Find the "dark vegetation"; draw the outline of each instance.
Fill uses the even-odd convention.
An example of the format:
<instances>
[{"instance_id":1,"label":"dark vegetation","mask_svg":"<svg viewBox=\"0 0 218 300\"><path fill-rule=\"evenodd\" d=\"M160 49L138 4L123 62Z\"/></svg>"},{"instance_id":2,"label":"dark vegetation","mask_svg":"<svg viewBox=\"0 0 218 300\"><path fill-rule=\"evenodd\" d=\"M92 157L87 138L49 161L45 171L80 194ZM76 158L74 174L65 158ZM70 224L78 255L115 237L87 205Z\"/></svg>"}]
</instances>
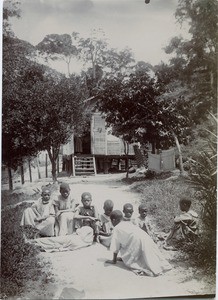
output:
<instances>
[{"instance_id":1,"label":"dark vegetation","mask_svg":"<svg viewBox=\"0 0 218 300\"><path fill-rule=\"evenodd\" d=\"M48 283L50 274L48 270L45 270L45 265L39 260L38 256L40 252L38 248L29 243L25 243L24 232L21 228L20 225L22 214L25 208L29 207L32 204L24 203L11 207L11 205L7 206L5 203L19 202L27 198L22 194L18 195L4 195L3 191L2 198L2 202L3 204L1 220L2 227L1 238L1 290L1 299L6 299L13 296L19 297L26 287L28 282L35 281L39 281L39 294L44 285ZM25 233L29 239L34 236L34 230L25 227Z\"/></svg>"}]
</instances>

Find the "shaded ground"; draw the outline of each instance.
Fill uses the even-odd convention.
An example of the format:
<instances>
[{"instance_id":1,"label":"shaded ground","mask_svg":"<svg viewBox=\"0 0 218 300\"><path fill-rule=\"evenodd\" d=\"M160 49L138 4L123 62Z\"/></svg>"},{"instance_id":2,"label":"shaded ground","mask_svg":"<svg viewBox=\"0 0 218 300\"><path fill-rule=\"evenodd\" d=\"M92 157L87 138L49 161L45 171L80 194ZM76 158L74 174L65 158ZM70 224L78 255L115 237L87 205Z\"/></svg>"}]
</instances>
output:
<instances>
[{"instance_id":1,"label":"shaded ground","mask_svg":"<svg viewBox=\"0 0 218 300\"><path fill-rule=\"evenodd\" d=\"M105 260L112 258L112 254L103 246L99 244L93 244L92 246L78 250L66 252L47 253L43 252L40 255L41 260L45 262L50 261L52 266L51 272L52 282L48 282L43 291L39 289L39 282L30 282L22 299L40 299L44 298L51 299L113 299L142 298L178 296L186 296L212 294L215 293L213 280L202 273L202 271L189 267L189 261L179 261L175 256L178 252L161 250L168 259L172 263L173 269L161 276L157 277L140 277L136 275L124 266L122 262L117 263L117 265L106 265ZM80 199L82 192L89 191L93 197L93 202L98 208L100 214L103 210L103 204L106 199L111 199L114 203L114 208L122 210L123 204L127 202L132 203L136 210L140 198L140 194L131 192L128 185L123 184L120 180L125 174L115 174L113 175L100 175L84 178L62 178L69 183L75 198ZM25 193L32 188L30 185L26 189ZM42 184L40 181L38 184L40 189Z\"/></svg>"}]
</instances>

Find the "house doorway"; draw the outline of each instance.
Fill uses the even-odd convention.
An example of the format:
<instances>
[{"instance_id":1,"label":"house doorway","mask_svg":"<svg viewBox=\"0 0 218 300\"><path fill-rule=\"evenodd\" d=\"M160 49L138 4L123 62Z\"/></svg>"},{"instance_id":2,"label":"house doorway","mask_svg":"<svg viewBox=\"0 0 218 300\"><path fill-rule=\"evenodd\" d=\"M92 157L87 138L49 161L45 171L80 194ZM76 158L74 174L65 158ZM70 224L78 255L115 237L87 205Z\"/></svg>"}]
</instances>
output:
<instances>
[{"instance_id":1,"label":"house doorway","mask_svg":"<svg viewBox=\"0 0 218 300\"><path fill-rule=\"evenodd\" d=\"M87 132L82 135L78 137L74 137L74 143L75 155L84 155L91 154L91 139L90 132Z\"/></svg>"}]
</instances>

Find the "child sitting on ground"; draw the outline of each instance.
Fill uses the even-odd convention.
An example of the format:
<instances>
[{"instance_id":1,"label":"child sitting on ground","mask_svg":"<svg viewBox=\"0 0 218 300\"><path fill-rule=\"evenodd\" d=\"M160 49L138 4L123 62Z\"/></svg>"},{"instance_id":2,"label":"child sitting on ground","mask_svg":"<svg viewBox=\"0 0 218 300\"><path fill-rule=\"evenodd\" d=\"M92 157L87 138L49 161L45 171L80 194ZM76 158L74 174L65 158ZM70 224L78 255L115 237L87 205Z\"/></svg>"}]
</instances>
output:
<instances>
[{"instance_id":1,"label":"child sitting on ground","mask_svg":"<svg viewBox=\"0 0 218 300\"><path fill-rule=\"evenodd\" d=\"M69 184L65 183L61 183L60 188L60 195L54 198L53 203L55 208L56 218L58 222L59 227L59 231L57 235L61 236L69 234L72 234L74 230L73 223L74 213L76 209L76 208L79 204L72 196L70 192L70 188Z\"/></svg>"},{"instance_id":2,"label":"child sitting on ground","mask_svg":"<svg viewBox=\"0 0 218 300\"><path fill-rule=\"evenodd\" d=\"M30 226L37 229L39 231L39 235L43 237L45 236L49 237L54 236L55 213L55 211L51 201L50 200L51 192L47 186L43 187L42 188L41 198L36 201L32 206L26 209L25 210L22 216L21 225L22 226Z\"/></svg>"},{"instance_id":3,"label":"child sitting on ground","mask_svg":"<svg viewBox=\"0 0 218 300\"><path fill-rule=\"evenodd\" d=\"M121 211L116 210L111 213L110 217L114 228L111 241L110 249L113 254L113 260L107 260L105 263L116 264L118 260L118 252L124 265L138 275L156 276L161 275L165 272L172 269L171 265L168 263L159 250L157 246L153 241L150 236L143 231L137 226L128 221L123 221L123 215Z\"/></svg>"},{"instance_id":4,"label":"child sitting on ground","mask_svg":"<svg viewBox=\"0 0 218 300\"><path fill-rule=\"evenodd\" d=\"M152 227L150 221L147 216L147 206L144 204L140 204L138 208L139 214L135 221L137 226L141 228L143 230L156 242L157 240L154 233L153 234Z\"/></svg>"},{"instance_id":5,"label":"child sitting on ground","mask_svg":"<svg viewBox=\"0 0 218 300\"><path fill-rule=\"evenodd\" d=\"M171 250L178 242L187 240L189 241L193 241L198 235L198 214L192 210L190 209L191 205L191 200L188 198L184 197L182 198L181 198L179 203L180 207L181 213L180 215L175 217L174 220L174 225L172 229L166 239L164 248L167 250Z\"/></svg>"},{"instance_id":6,"label":"child sitting on ground","mask_svg":"<svg viewBox=\"0 0 218 300\"><path fill-rule=\"evenodd\" d=\"M109 247L110 245L112 232L113 230L113 225L110 218L110 215L113 210L114 203L112 202L114 201L107 199L104 203L103 210L104 208L104 213L100 215L101 228L99 234L100 235L99 237L100 241L104 246Z\"/></svg>"},{"instance_id":7,"label":"child sitting on ground","mask_svg":"<svg viewBox=\"0 0 218 300\"><path fill-rule=\"evenodd\" d=\"M133 212L134 212L133 207L134 206L130 203L126 203L123 207L123 212L124 216L123 217L123 221L130 221L134 224L136 225L136 221L135 220L132 216Z\"/></svg>"},{"instance_id":8,"label":"child sitting on ground","mask_svg":"<svg viewBox=\"0 0 218 300\"><path fill-rule=\"evenodd\" d=\"M83 205L78 207L74 216L75 222L75 227L76 229L80 228L84 226L89 226L93 229L94 233L94 241L99 242L99 228L100 226L98 214L96 207L91 205L92 199L92 195L88 192L84 192L81 196L81 201Z\"/></svg>"}]
</instances>

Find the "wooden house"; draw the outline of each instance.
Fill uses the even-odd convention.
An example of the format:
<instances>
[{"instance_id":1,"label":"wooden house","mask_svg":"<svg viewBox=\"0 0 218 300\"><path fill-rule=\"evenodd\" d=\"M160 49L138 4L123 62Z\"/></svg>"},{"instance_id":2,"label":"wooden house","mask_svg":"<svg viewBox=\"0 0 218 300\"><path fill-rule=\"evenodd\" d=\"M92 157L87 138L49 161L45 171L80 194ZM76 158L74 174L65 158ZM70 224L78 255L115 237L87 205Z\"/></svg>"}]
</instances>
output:
<instances>
[{"instance_id":1,"label":"wooden house","mask_svg":"<svg viewBox=\"0 0 218 300\"><path fill-rule=\"evenodd\" d=\"M76 176L79 175L88 175L100 173L107 173L114 170L126 170L127 160L127 156L131 165L134 161L135 156L133 147L132 143L129 147L128 156L125 153L124 143L121 139L111 135L109 130L106 126L105 120L99 112L94 112L91 117L90 127L90 131L85 133L82 137L76 137L72 135L71 139L68 144L62 146L62 150L64 170L70 175Z\"/></svg>"}]
</instances>

